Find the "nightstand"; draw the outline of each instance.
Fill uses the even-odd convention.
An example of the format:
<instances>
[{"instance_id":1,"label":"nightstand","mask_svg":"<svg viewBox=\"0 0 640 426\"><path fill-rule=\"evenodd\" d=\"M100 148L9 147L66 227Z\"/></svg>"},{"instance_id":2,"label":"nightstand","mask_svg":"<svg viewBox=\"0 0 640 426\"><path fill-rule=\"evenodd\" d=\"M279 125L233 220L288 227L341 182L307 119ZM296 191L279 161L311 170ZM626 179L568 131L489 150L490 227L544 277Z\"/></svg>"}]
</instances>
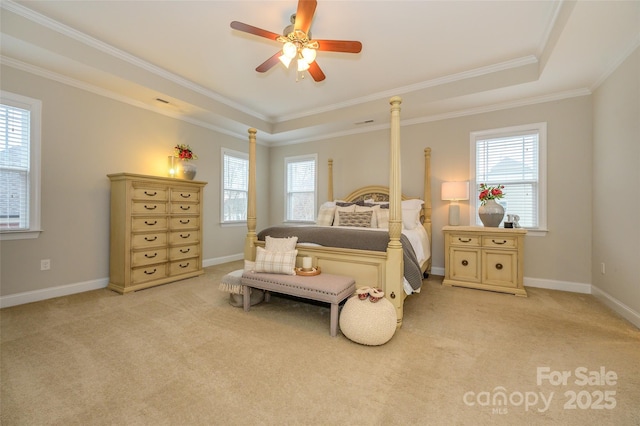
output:
<instances>
[{"instance_id":1,"label":"nightstand","mask_svg":"<svg viewBox=\"0 0 640 426\"><path fill-rule=\"evenodd\" d=\"M508 293L526 297L527 294L523 284L524 240L527 231L520 228L511 229L487 227L463 226L443 226L445 245L445 274L443 285L464 287Z\"/></svg>"}]
</instances>

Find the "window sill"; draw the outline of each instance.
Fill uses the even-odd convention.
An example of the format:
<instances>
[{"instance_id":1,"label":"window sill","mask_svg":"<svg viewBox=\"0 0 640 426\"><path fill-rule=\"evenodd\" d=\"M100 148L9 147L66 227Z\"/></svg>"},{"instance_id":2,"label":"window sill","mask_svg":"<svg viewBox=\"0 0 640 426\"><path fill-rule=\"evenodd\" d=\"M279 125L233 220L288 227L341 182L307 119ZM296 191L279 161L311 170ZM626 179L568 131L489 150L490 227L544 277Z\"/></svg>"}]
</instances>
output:
<instances>
[{"instance_id":1,"label":"window sill","mask_svg":"<svg viewBox=\"0 0 640 426\"><path fill-rule=\"evenodd\" d=\"M39 236L42 230L30 230L28 231L8 231L0 232L0 241L13 240L35 239L39 238Z\"/></svg>"},{"instance_id":2,"label":"window sill","mask_svg":"<svg viewBox=\"0 0 640 426\"><path fill-rule=\"evenodd\" d=\"M247 222L245 221L237 221L233 222L221 222L220 225L222 227L237 227L241 226L245 227L247 226Z\"/></svg>"}]
</instances>

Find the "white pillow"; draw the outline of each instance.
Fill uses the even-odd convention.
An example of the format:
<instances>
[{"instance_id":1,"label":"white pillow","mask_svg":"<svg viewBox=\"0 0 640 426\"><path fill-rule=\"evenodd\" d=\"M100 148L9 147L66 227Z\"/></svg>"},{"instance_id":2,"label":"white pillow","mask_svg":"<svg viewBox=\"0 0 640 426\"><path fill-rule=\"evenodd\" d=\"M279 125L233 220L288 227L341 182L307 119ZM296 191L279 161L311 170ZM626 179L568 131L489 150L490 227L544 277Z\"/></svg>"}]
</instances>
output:
<instances>
[{"instance_id":1,"label":"white pillow","mask_svg":"<svg viewBox=\"0 0 640 426\"><path fill-rule=\"evenodd\" d=\"M266 236L265 241L265 250L272 251L290 251L295 249L297 242L298 238L297 236L291 237L281 238L277 238Z\"/></svg>"},{"instance_id":2,"label":"white pillow","mask_svg":"<svg viewBox=\"0 0 640 426\"><path fill-rule=\"evenodd\" d=\"M380 210L380 206L376 205L372 207L362 206L356 205L355 212L362 212L371 211L373 212L371 218L371 223L370 227L373 228L378 228L377 213L376 215L377 210Z\"/></svg>"},{"instance_id":3,"label":"white pillow","mask_svg":"<svg viewBox=\"0 0 640 426\"><path fill-rule=\"evenodd\" d=\"M331 226L333 222L335 214L336 208L335 203L333 203L333 206L327 205L330 202L327 202L320 207L317 218L316 223L319 226Z\"/></svg>"},{"instance_id":4,"label":"white pillow","mask_svg":"<svg viewBox=\"0 0 640 426\"><path fill-rule=\"evenodd\" d=\"M410 230L415 229L420 223L420 209L410 209L402 208L402 219L404 228Z\"/></svg>"},{"instance_id":5,"label":"white pillow","mask_svg":"<svg viewBox=\"0 0 640 426\"><path fill-rule=\"evenodd\" d=\"M291 275L295 275L295 265L297 253L297 250L285 251L279 251L275 252L266 250L261 247L256 247L257 251L256 253L255 272L259 272Z\"/></svg>"},{"instance_id":6,"label":"white pillow","mask_svg":"<svg viewBox=\"0 0 640 426\"><path fill-rule=\"evenodd\" d=\"M383 208L376 210L375 212L377 219L378 228L383 228L388 229L389 225L389 214L390 210L388 209L381 209Z\"/></svg>"},{"instance_id":7,"label":"white pillow","mask_svg":"<svg viewBox=\"0 0 640 426\"><path fill-rule=\"evenodd\" d=\"M339 213L340 211L347 212L355 212L356 205L355 204L344 207L338 206L336 208L333 224L333 226L340 226L339 217L338 211Z\"/></svg>"},{"instance_id":8,"label":"white pillow","mask_svg":"<svg viewBox=\"0 0 640 426\"><path fill-rule=\"evenodd\" d=\"M421 209L423 204L423 201L419 199L410 199L406 200L402 200L401 205L402 209Z\"/></svg>"}]
</instances>

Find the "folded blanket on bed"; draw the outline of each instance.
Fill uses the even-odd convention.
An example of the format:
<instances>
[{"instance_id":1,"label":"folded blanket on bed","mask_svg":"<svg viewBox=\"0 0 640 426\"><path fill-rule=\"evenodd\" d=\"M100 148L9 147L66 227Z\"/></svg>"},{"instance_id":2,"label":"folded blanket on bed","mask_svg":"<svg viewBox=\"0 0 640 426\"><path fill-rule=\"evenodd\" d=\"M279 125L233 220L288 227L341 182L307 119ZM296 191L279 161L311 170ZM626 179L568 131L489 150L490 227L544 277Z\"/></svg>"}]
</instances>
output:
<instances>
[{"instance_id":1,"label":"folded blanket on bed","mask_svg":"<svg viewBox=\"0 0 640 426\"><path fill-rule=\"evenodd\" d=\"M298 236L298 243L313 243L323 246L386 252L390 238L387 232L355 229L340 227L302 226L278 226L265 229L258 233L258 240L264 241L266 236L280 238ZM422 282L422 272L414 251L407 237L401 233L401 242L403 247L404 275L414 291L420 289Z\"/></svg>"}]
</instances>

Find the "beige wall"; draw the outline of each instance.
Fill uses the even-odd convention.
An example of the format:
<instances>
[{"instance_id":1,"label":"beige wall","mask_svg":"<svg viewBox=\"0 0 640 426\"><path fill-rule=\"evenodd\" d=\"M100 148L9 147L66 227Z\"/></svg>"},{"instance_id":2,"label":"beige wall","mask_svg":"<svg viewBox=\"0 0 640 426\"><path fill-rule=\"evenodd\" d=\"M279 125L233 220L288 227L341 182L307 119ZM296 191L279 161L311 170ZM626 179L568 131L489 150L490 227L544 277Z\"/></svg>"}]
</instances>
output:
<instances>
[{"instance_id":1,"label":"beige wall","mask_svg":"<svg viewBox=\"0 0 640 426\"><path fill-rule=\"evenodd\" d=\"M570 99L434 122L401 127L403 193L410 196L421 196L423 191L424 147L432 147L433 267L444 268L444 245L441 228L448 223L448 203L440 200L440 186L443 181L469 179L470 132L540 122L548 122L548 232L546 236L526 236L525 277L584 284L591 283L591 192L590 187L592 162L591 149L592 108L590 96L584 96ZM319 154L319 202L326 201L327 158L334 158L334 195L338 198L361 186L375 184L388 185L388 130L290 146L271 148L271 194L276 203L271 205L270 224L281 223L284 214L283 199L283 159L287 156L315 153ZM469 203L461 203L462 224L469 224ZM402 109L410 109L411 105L402 104ZM380 108L388 108L387 104L382 101Z\"/></svg>"},{"instance_id":2,"label":"beige wall","mask_svg":"<svg viewBox=\"0 0 640 426\"><path fill-rule=\"evenodd\" d=\"M635 311L635 316L640 314L640 228L637 224L640 214L640 47L594 92L594 127L593 148L594 154L592 188L594 196L592 205L593 213L593 252L592 263L593 285L615 299ZM601 274L601 263L605 263L605 274Z\"/></svg>"},{"instance_id":3,"label":"beige wall","mask_svg":"<svg viewBox=\"0 0 640 426\"><path fill-rule=\"evenodd\" d=\"M8 67L2 67L1 89L39 99L43 101L42 142L42 226L44 230L38 239L7 241L0 242L0 295L4 296L108 278L109 246L109 173L126 172L165 176L167 159L176 143L189 143L199 158L195 163L198 168L196 179L208 182L204 192L204 235L203 258L213 260L242 253L246 226L220 227L220 168L221 146L244 152L248 151L247 139L238 139L175 119L135 107ZM258 182L266 182L268 149L258 145L258 154L261 162L258 167ZM259 190L258 211L265 211L269 188ZM40 259L51 259L51 271L40 271Z\"/></svg>"}]
</instances>

